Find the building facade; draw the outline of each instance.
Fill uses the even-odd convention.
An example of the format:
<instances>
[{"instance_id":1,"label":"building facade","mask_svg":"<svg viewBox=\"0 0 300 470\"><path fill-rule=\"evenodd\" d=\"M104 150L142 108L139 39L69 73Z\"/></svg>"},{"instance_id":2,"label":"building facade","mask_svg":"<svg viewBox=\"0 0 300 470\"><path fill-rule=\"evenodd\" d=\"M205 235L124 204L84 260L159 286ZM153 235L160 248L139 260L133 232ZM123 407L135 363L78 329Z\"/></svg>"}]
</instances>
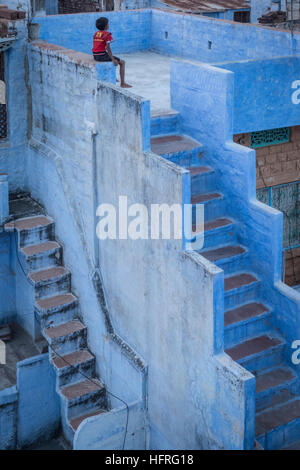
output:
<instances>
[{"instance_id":1,"label":"building facade","mask_svg":"<svg viewBox=\"0 0 300 470\"><path fill-rule=\"evenodd\" d=\"M288 32L178 12L149 8L136 10L106 12L114 38L113 53L126 59L128 80L134 85L130 91L122 89L116 81L116 69L112 63L95 63L90 52L98 12L35 17L34 23L40 25L40 39L28 39L27 19L12 11L7 25L11 32L3 35L2 81L6 84L5 112L1 114L0 174L0 325L18 324L41 351L16 363L15 382L3 385L0 368L0 449L24 448L61 431L73 449L275 449L298 445L300 434L299 366L296 347L300 338L300 293L291 287L298 278L297 267L299 175L300 78L299 73L300 36ZM189 207L182 220L189 230L180 237L149 237L147 229L130 238L132 217L136 226L143 224L155 205ZM118 214L123 203L129 220L128 231L109 230L106 239L98 239L100 223L109 204ZM198 225L197 210L204 210L204 225ZM290 230L283 230L289 220Z\"/></svg>"}]
</instances>

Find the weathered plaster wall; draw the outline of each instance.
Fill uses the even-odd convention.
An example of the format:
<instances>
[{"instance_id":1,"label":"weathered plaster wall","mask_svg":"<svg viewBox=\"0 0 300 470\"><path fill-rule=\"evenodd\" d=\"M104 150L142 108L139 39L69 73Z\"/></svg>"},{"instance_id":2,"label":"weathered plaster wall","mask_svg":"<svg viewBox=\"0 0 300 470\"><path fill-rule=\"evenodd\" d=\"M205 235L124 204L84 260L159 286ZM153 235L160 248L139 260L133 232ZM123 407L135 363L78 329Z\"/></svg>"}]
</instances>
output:
<instances>
[{"instance_id":1,"label":"weathered plaster wall","mask_svg":"<svg viewBox=\"0 0 300 470\"><path fill-rule=\"evenodd\" d=\"M74 450L118 450L122 449L135 450L143 450L148 447L145 437L145 430L147 423L143 403L138 402L129 405L128 409L124 405L101 415L96 416L89 418L79 426L74 438ZM127 415L128 417L128 425L127 422Z\"/></svg>"},{"instance_id":2,"label":"weathered plaster wall","mask_svg":"<svg viewBox=\"0 0 300 470\"><path fill-rule=\"evenodd\" d=\"M55 390L56 378L48 357L48 353L24 360L17 364L17 385L0 391L0 450L13 450L27 446L40 440L45 440L52 437L59 430L60 420L60 404L58 396Z\"/></svg>"},{"instance_id":3,"label":"weathered plaster wall","mask_svg":"<svg viewBox=\"0 0 300 470\"><path fill-rule=\"evenodd\" d=\"M104 12L110 21L110 29L115 39L112 48L115 53L125 53L151 49L163 54L182 58L208 62L231 60L238 60L277 57L300 53L300 35L296 34L293 38L289 33L277 31L272 28L266 28L229 21L222 21L211 18L155 9L149 10L145 9L119 12ZM41 24L41 38L48 42L87 53L91 53L92 37L95 31L95 22L100 14L94 13L56 16L34 19Z\"/></svg>"},{"instance_id":4,"label":"weathered plaster wall","mask_svg":"<svg viewBox=\"0 0 300 470\"><path fill-rule=\"evenodd\" d=\"M95 23L97 18L104 14L90 13L62 15L41 18L35 18L35 22L41 23L41 32L40 37L45 41L78 51L90 54L92 53L92 44L93 36L96 31ZM114 38L112 49L114 53L125 53L148 49L150 44L150 18L151 12L148 10L137 10L128 12L105 12L105 16L109 18L110 26L110 30Z\"/></svg>"},{"instance_id":5,"label":"weathered plaster wall","mask_svg":"<svg viewBox=\"0 0 300 470\"><path fill-rule=\"evenodd\" d=\"M286 57L282 58L276 58L269 60L253 60L227 64L218 64L218 66L234 72L234 133L253 132L253 131L295 126L300 124L300 104L295 104L293 97L297 91L293 85L300 78L300 57Z\"/></svg>"},{"instance_id":6,"label":"weathered plaster wall","mask_svg":"<svg viewBox=\"0 0 300 470\"><path fill-rule=\"evenodd\" d=\"M49 361L48 353L18 362L17 369L18 407L17 416L17 430L18 447L22 448L40 440L41 439L46 440L52 437L58 431L60 423L60 399L55 390L56 380L55 372Z\"/></svg>"},{"instance_id":7,"label":"weathered plaster wall","mask_svg":"<svg viewBox=\"0 0 300 470\"><path fill-rule=\"evenodd\" d=\"M14 317L16 308L15 303L15 293L14 274L11 268L11 241L10 237L6 234L0 232L0 324L6 323L10 319Z\"/></svg>"},{"instance_id":8,"label":"weathered plaster wall","mask_svg":"<svg viewBox=\"0 0 300 470\"><path fill-rule=\"evenodd\" d=\"M4 172L8 173L10 190L14 190L23 186L25 167L25 161L27 137L27 121L31 119L27 108L28 88L26 58L26 50L27 28L25 20L19 20L14 23L18 33L17 39L12 48L5 52L5 79L7 87L8 133L8 138L4 141L0 141L0 173Z\"/></svg>"},{"instance_id":9,"label":"weathered plaster wall","mask_svg":"<svg viewBox=\"0 0 300 470\"><path fill-rule=\"evenodd\" d=\"M276 57L295 54L300 52L300 35L294 35L294 40L289 33L277 31L273 29L259 27L252 25L233 22L216 20L212 18L177 13L165 12L152 9L151 36L150 48L161 53L186 59L192 59L210 63L216 61L233 60ZM166 39L165 32L169 32Z\"/></svg>"},{"instance_id":10,"label":"weathered plaster wall","mask_svg":"<svg viewBox=\"0 0 300 470\"><path fill-rule=\"evenodd\" d=\"M18 393L16 387L11 387L11 388L0 391L0 450L12 450L16 448L17 440L17 407Z\"/></svg>"},{"instance_id":11,"label":"weathered plaster wall","mask_svg":"<svg viewBox=\"0 0 300 470\"><path fill-rule=\"evenodd\" d=\"M27 180L26 185L34 197L43 203L48 214L54 218L56 225L56 235L64 248L64 264L72 271L72 290L79 297L83 319L88 328L90 347L97 359L98 372L109 390L128 402L145 398L145 379L146 371L137 366L135 360L139 361L130 350L122 347L120 339L109 334L110 326L100 297L100 305L91 279L95 274L97 260L95 254L96 203L94 190L93 133L97 131L98 111L97 92L97 68L91 56L37 42L30 47L30 75L32 84L32 105L35 118L33 124L29 145L30 149L27 161ZM112 407L120 406L120 401L109 396ZM100 109L104 114L108 112L107 108L100 105ZM111 157L109 148L106 157ZM130 353L132 358L128 359Z\"/></svg>"}]
</instances>

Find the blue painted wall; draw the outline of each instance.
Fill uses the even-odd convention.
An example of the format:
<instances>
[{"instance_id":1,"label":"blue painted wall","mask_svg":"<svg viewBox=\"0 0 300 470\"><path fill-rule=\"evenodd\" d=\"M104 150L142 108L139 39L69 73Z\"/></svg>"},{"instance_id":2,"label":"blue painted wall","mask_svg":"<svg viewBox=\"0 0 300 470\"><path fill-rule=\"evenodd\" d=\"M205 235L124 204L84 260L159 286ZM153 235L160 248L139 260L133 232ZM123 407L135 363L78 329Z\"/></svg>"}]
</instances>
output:
<instances>
[{"instance_id":1,"label":"blue painted wall","mask_svg":"<svg viewBox=\"0 0 300 470\"><path fill-rule=\"evenodd\" d=\"M41 32L40 36L43 40L71 49L90 54L92 53L92 45L93 35L97 30L95 26L96 19L104 15L104 13L88 13L84 14L76 14L52 16L43 18L35 18L35 22L41 23ZM105 17L109 18L110 26L110 30L114 39L114 43L112 43L112 49L114 53L121 53L134 52L148 49L150 45L150 20L151 12L147 10L139 11L105 12Z\"/></svg>"},{"instance_id":2,"label":"blue painted wall","mask_svg":"<svg viewBox=\"0 0 300 470\"><path fill-rule=\"evenodd\" d=\"M295 81L300 79L300 57L287 57L269 60L263 60L245 61L237 63L220 65L220 67L234 72L234 125L233 129L234 133L239 133L293 126L300 124L300 105L293 104L292 97L296 90L291 86Z\"/></svg>"},{"instance_id":3,"label":"blue painted wall","mask_svg":"<svg viewBox=\"0 0 300 470\"><path fill-rule=\"evenodd\" d=\"M60 423L60 403L58 395L55 390L56 378L54 371L49 361L48 353L19 362L17 366L17 386L19 395L18 406L18 446L21 447L27 446L41 439L45 440L52 437L58 430Z\"/></svg>"},{"instance_id":4,"label":"blue painted wall","mask_svg":"<svg viewBox=\"0 0 300 470\"><path fill-rule=\"evenodd\" d=\"M28 97L27 93L28 89L27 77L26 56L25 52L26 48L27 30L27 25L24 19L15 22L15 26L18 34L17 39L14 43L12 48L5 52L5 79L7 88L8 126L8 138L0 142L0 173L4 172L8 173L9 179L9 188L12 190L22 187L24 175L27 135L27 121L30 117L27 102Z\"/></svg>"},{"instance_id":5,"label":"blue painted wall","mask_svg":"<svg viewBox=\"0 0 300 470\"><path fill-rule=\"evenodd\" d=\"M238 60L276 57L300 53L300 35L295 35L293 39L290 34L245 24L222 21L207 17L162 11L153 9L149 10L124 11L120 12L105 12L110 21L110 29L115 39L112 48L115 53L124 53L150 49L167 55L200 61L211 62L230 60ZM99 17L99 13L54 16L34 19L41 24L41 38L48 42L53 43L82 52L91 53L92 43L92 37L95 31L95 20ZM164 37L167 30L168 38ZM209 40L211 44L211 50L209 46Z\"/></svg>"},{"instance_id":6,"label":"blue painted wall","mask_svg":"<svg viewBox=\"0 0 300 470\"><path fill-rule=\"evenodd\" d=\"M5 323L13 318L14 318L16 310L15 299L15 274L12 268L11 261L11 252L12 248L11 244L11 240L8 234L4 233L0 233L0 324Z\"/></svg>"},{"instance_id":7,"label":"blue painted wall","mask_svg":"<svg viewBox=\"0 0 300 470\"><path fill-rule=\"evenodd\" d=\"M16 448L17 440L17 407L18 393L16 387L12 387L0 391L0 450L12 450Z\"/></svg>"},{"instance_id":8,"label":"blue painted wall","mask_svg":"<svg viewBox=\"0 0 300 470\"><path fill-rule=\"evenodd\" d=\"M122 406L101 415L90 418L80 425L74 437L74 450L119 450L123 448L123 444L125 450L142 450L147 448L147 419L144 404L141 402L130 403L128 407ZM126 426L128 417L128 425Z\"/></svg>"},{"instance_id":9,"label":"blue painted wall","mask_svg":"<svg viewBox=\"0 0 300 470\"><path fill-rule=\"evenodd\" d=\"M245 24L216 20L212 18L153 10L151 28L151 48L163 54L206 62L212 62L228 60L239 60L255 58L268 58L295 54L300 52L300 35L295 35L293 40L289 33L281 32ZM165 38L165 31L168 31L168 39ZM209 50L209 41L213 42Z\"/></svg>"}]
</instances>

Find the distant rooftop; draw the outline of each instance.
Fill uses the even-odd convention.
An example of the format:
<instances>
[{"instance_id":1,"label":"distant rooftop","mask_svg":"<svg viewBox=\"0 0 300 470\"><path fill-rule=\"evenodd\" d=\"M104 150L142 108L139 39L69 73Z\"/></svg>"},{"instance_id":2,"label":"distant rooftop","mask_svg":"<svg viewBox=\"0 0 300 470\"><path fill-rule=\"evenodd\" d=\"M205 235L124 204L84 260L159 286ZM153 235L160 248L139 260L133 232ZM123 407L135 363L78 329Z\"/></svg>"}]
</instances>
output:
<instances>
[{"instance_id":1,"label":"distant rooftop","mask_svg":"<svg viewBox=\"0 0 300 470\"><path fill-rule=\"evenodd\" d=\"M250 9L250 4L243 0L188 0L159 0L163 3L182 10L202 13L209 12L219 12L229 10L233 10Z\"/></svg>"}]
</instances>

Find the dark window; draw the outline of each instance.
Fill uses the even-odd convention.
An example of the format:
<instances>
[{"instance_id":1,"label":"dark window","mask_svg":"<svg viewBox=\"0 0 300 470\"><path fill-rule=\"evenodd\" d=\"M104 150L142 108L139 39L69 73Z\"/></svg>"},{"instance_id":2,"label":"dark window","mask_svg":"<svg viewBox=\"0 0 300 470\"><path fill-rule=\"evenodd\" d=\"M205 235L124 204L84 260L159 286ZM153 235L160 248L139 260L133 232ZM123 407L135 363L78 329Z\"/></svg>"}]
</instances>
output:
<instances>
[{"instance_id":1,"label":"dark window","mask_svg":"<svg viewBox=\"0 0 300 470\"><path fill-rule=\"evenodd\" d=\"M238 12L234 12L234 21L244 23L250 23L250 11L242 11Z\"/></svg>"},{"instance_id":2,"label":"dark window","mask_svg":"<svg viewBox=\"0 0 300 470\"><path fill-rule=\"evenodd\" d=\"M6 104L0 103L0 139L4 139L7 138L7 109ZM0 80L4 82L5 82L5 78L4 59L4 52L0 52Z\"/></svg>"}]
</instances>

